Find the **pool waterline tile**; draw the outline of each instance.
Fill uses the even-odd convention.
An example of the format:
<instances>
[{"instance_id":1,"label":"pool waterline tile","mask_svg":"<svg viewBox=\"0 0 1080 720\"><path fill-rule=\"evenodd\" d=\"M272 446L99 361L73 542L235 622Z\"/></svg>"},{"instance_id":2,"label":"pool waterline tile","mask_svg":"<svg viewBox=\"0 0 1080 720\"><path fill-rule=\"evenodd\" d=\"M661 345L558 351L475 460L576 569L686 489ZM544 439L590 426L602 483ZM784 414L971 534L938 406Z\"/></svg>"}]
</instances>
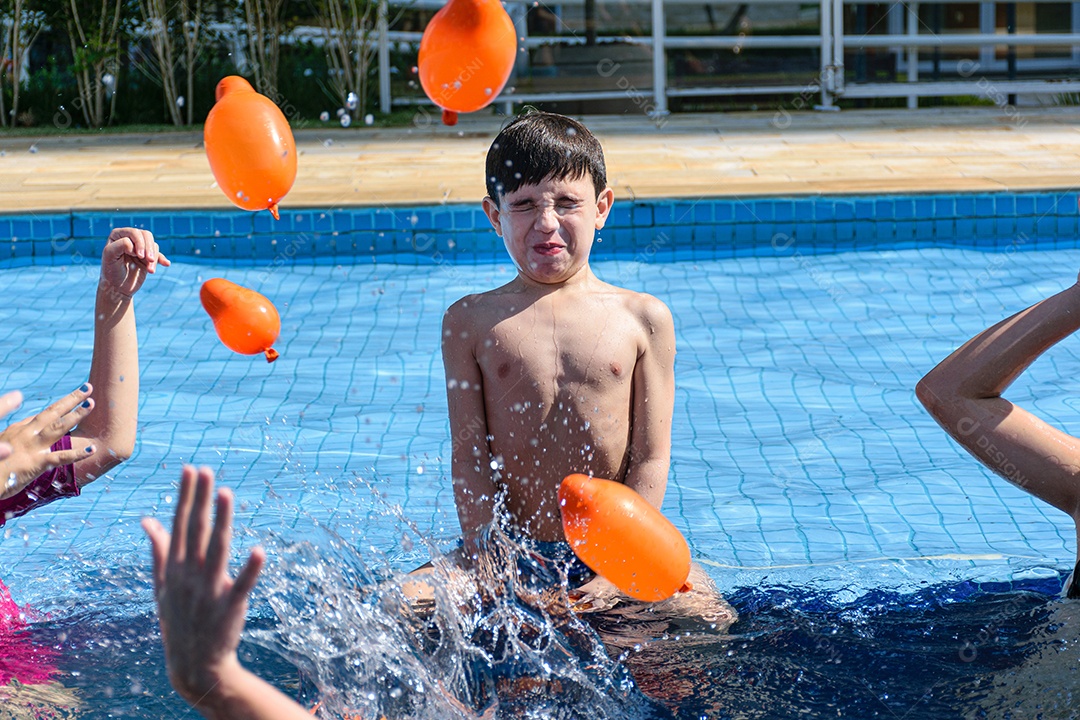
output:
<instances>
[{"instance_id":1,"label":"pool waterline tile","mask_svg":"<svg viewBox=\"0 0 1080 720\"><path fill-rule=\"evenodd\" d=\"M656 246L662 232L664 249L691 251L692 256L771 255L777 252L777 237L785 250L793 237L807 254L806 242L835 250L855 244L860 247L963 246L993 251L1016 250L1016 238L1031 238L1030 247L1072 241L1079 227L1077 193L1002 193L857 196L616 200L597 246L598 258L606 251L618 255ZM186 211L115 213L77 211L44 215L0 214L0 240L29 244L35 251L12 250L5 257L32 257L34 262L62 262L69 254L63 246L68 239L101 241L113 228L128 225L152 229L164 253L184 258L197 249L203 258L208 251L219 259L254 260L278 256L283 242L297 250L281 260L333 257L339 261L406 254L437 243L442 262L469 263L472 256L503 252L502 243L479 207L465 204L409 207L304 208L283 210L277 222L267 212L217 211ZM51 258L42 240L60 241Z\"/></svg>"}]
</instances>

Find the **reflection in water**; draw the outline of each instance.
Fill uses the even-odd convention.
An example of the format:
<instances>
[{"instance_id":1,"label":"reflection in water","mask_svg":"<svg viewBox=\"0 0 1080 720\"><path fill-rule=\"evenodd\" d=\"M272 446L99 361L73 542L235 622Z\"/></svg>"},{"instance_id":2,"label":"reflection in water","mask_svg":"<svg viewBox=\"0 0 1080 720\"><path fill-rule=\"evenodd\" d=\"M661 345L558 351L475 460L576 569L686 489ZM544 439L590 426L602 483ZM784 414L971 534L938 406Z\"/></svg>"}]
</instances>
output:
<instances>
[{"instance_id":1,"label":"reflection in water","mask_svg":"<svg viewBox=\"0 0 1080 720\"><path fill-rule=\"evenodd\" d=\"M1080 717L1080 603L1075 600L1058 600L1038 609L1040 621L1027 635L1016 639L1015 653L1023 657L1019 663L1011 663L984 677L976 679L972 684L972 694L976 701L964 716L971 718L1040 718L1047 720ZM968 653L979 648L969 646Z\"/></svg>"}]
</instances>

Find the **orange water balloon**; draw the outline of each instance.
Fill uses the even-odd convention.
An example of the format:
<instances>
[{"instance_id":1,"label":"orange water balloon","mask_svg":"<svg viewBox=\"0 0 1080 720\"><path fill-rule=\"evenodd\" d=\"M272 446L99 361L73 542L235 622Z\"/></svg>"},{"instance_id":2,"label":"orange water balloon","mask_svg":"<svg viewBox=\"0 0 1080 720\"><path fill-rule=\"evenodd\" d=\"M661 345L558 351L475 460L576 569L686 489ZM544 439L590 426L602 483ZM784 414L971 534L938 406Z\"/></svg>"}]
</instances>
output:
<instances>
[{"instance_id":1,"label":"orange water balloon","mask_svg":"<svg viewBox=\"0 0 1080 720\"><path fill-rule=\"evenodd\" d=\"M291 188L295 180L297 168L297 152L290 126L281 111L269 98L256 92L243 77L229 75L219 82L216 92L216 102L205 121L204 142L207 156L216 181L227 197L238 207L252 211L269 209L275 219L279 219L278 204Z\"/></svg>"},{"instance_id":2,"label":"orange water balloon","mask_svg":"<svg viewBox=\"0 0 1080 720\"><path fill-rule=\"evenodd\" d=\"M428 97L443 110L442 118L445 125L456 125L458 113L476 111L491 103L504 87L511 73L517 53L517 33L512 21L499 0L451 0L430 20L423 34L419 48L418 69L421 84Z\"/></svg>"},{"instance_id":3,"label":"orange water balloon","mask_svg":"<svg viewBox=\"0 0 1080 720\"><path fill-rule=\"evenodd\" d=\"M652 602L666 599L678 592L689 590L690 552L687 542L678 529L642 496L621 483L572 473L560 485L558 496L565 536L577 556L588 566L630 596Z\"/></svg>"},{"instance_id":4,"label":"orange water balloon","mask_svg":"<svg viewBox=\"0 0 1080 720\"><path fill-rule=\"evenodd\" d=\"M204 308L213 320L215 329L223 344L235 352L248 355L264 353L269 363L278 358L278 352L271 347L280 334L280 317L274 305L264 295L221 278L207 280L202 286L200 296Z\"/></svg>"}]
</instances>

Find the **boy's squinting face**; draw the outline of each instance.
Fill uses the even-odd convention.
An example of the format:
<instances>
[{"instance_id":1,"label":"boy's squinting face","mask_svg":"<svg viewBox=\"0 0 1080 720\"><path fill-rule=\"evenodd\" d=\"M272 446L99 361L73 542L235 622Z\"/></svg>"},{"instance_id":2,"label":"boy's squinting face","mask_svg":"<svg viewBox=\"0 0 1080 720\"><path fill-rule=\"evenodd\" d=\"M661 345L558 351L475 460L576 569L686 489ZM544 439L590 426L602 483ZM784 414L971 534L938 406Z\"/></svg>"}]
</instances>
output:
<instances>
[{"instance_id":1,"label":"boy's squinting face","mask_svg":"<svg viewBox=\"0 0 1080 720\"><path fill-rule=\"evenodd\" d=\"M606 187L597 198L591 177L587 174L582 178L557 180L549 178L536 185L525 185L510 193L503 195L498 203L490 198L484 199L484 209L497 233L501 236L510 255L521 274L537 283L556 284L568 280L587 264L596 231L604 227L613 199L613 191Z\"/></svg>"}]
</instances>

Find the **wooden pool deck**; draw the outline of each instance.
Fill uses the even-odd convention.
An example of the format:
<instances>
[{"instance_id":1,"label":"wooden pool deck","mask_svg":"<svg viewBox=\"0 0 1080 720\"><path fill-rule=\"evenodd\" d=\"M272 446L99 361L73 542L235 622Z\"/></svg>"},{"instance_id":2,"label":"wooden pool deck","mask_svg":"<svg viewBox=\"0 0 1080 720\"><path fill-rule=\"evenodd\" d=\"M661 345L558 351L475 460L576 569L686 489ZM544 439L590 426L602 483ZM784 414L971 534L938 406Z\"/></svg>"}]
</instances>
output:
<instances>
[{"instance_id":1,"label":"wooden pool deck","mask_svg":"<svg viewBox=\"0 0 1080 720\"><path fill-rule=\"evenodd\" d=\"M611 183L620 199L655 197L714 197L827 194L1070 190L1080 185L1080 108L1023 109L989 107L960 109L673 115L660 125L641 115L585 117L605 147ZM77 135L41 138L0 136L0 213L27 213L84 210L220 208L231 207L213 181L198 131L147 135ZM282 208L478 202L483 194L483 159L500 123L499 117L466 117L452 129L425 120L416 127L391 129L333 128L297 131L300 163L297 181Z\"/></svg>"}]
</instances>

